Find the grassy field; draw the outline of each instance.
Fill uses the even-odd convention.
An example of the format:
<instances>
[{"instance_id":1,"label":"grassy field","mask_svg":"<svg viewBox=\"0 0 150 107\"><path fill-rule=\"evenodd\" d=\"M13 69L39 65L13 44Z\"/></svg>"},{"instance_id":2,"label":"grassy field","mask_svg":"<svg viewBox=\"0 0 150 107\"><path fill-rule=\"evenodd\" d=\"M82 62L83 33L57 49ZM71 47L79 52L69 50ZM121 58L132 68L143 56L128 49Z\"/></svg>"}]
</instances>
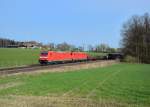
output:
<instances>
[{"instance_id":1,"label":"grassy field","mask_svg":"<svg viewBox=\"0 0 150 107\"><path fill-rule=\"evenodd\" d=\"M36 49L25 49L9 48L0 48L0 68L5 67L9 67L18 66L27 65L34 64L38 63L39 54L40 50Z\"/></svg>"},{"instance_id":2,"label":"grassy field","mask_svg":"<svg viewBox=\"0 0 150 107\"><path fill-rule=\"evenodd\" d=\"M134 107L150 107L150 65L146 64L119 64L106 67L102 68L86 69L73 72L51 73L45 73L33 75L33 74L20 75L12 76L0 77L0 100L1 104L7 103L3 99L8 99L7 102L13 102L15 98L6 98L9 96L16 97L16 102L20 101L20 99L30 102L29 99L38 103L35 103L41 105L40 101L45 98L44 102L47 101L46 104L42 104L43 106L48 107L49 102L51 101L50 98L57 98L58 102L62 98L76 98L80 99L80 103L86 102L86 100L90 101L94 101L98 105L90 106L82 106L83 107L99 107L98 104L100 103L102 107L129 107L127 106ZM81 104L78 106L63 106L66 107L82 107ZM30 107L41 107L36 105ZM57 104L56 100L54 103ZM102 106L102 104L105 105L106 106ZM63 107L62 105L58 107ZM29 107L31 106L26 106ZM58 106L53 106L56 107Z\"/></svg>"}]
</instances>

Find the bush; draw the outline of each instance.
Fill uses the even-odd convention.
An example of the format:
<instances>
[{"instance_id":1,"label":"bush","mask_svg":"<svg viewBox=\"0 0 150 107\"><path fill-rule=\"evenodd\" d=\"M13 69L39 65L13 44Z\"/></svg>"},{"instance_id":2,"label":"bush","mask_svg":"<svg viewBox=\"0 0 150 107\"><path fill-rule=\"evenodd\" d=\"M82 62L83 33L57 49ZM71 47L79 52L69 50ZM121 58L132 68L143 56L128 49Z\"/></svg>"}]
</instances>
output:
<instances>
[{"instance_id":1,"label":"bush","mask_svg":"<svg viewBox=\"0 0 150 107\"><path fill-rule=\"evenodd\" d=\"M137 62L137 61L136 57L131 56L127 55L127 57L126 55L123 61L126 62L133 63Z\"/></svg>"}]
</instances>

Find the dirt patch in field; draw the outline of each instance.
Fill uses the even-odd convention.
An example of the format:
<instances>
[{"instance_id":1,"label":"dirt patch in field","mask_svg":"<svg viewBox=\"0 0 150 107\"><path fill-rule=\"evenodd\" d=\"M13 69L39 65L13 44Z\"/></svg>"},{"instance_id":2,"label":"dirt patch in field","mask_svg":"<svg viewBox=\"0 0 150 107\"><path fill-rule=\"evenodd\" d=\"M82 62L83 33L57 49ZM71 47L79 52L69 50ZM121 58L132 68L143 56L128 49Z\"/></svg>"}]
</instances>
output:
<instances>
[{"instance_id":1,"label":"dirt patch in field","mask_svg":"<svg viewBox=\"0 0 150 107\"><path fill-rule=\"evenodd\" d=\"M140 107L140 105L127 104L114 101L102 100L102 99L98 101L93 101L89 99L79 98L60 97L52 97L46 96L48 97L36 96L11 96L7 98L0 98L0 107L130 107L128 106L133 107Z\"/></svg>"},{"instance_id":2,"label":"dirt patch in field","mask_svg":"<svg viewBox=\"0 0 150 107\"><path fill-rule=\"evenodd\" d=\"M109 66L120 62L114 61L98 61L100 62L87 63L78 65L68 66L62 66L58 68L54 68L46 70L36 71L39 72L60 72L73 71L82 69L86 69L93 68L102 67Z\"/></svg>"},{"instance_id":3,"label":"dirt patch in field","mask_svg":"<svg viewBox=\"0 0 150 107\"><path fill-rule=\"evenodd\" d=\"M77 65L73 65L69 66L65 65L67 66L61 66L57 68L52 68L44 70L38 70L34 72L30 72L18 73L16 74L36 74L40 73L53 72L69 72L67 71L71 72L69 71L74 71L82 69L86 69L93 68L101 67L110 66L111 65L120 63L120 62L113 60L109 61L100 61L89 63L85 63ZM13 75L17 75L15 74L10 74Z\"/></svg>"},{"instance_id":4,"label":"dirt patch in field","mask_svg":"<svg viewBox=\"0 0 150 107\"><path fill-rule=\"evenodd\" d=\"M9 88L17 86L23 84L20 82L11 82L4 84L0 84L0 90L6 89ZM1 107L1 106L0 105L0 107Z\"/></svg>"}]
</instances>

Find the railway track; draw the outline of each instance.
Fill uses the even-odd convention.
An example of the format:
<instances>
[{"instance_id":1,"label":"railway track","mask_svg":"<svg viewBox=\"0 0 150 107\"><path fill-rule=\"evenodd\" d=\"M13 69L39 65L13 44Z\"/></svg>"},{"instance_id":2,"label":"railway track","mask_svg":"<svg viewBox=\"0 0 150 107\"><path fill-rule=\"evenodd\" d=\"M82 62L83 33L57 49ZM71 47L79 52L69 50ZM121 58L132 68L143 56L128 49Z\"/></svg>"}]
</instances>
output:
<instances>
[{"instance_id":1,"label":"railway track","mask_svg":"<svg viewBox=\"0 0 150 107\"><path fill-rule=\"evenodd\" d=\"M44 70L52 68L56 68L64 66L71 66L76 65L89 63L98 62L107 61L105 60L97 60L93 61L89 61L81 62L67 63L58 64L48 65L41 65L39 64L33 65L22 67L16 67L12 68L0 69L0 75L11 74L23 72L33 72L39 70Z\"/></svg>"}]
</instances>

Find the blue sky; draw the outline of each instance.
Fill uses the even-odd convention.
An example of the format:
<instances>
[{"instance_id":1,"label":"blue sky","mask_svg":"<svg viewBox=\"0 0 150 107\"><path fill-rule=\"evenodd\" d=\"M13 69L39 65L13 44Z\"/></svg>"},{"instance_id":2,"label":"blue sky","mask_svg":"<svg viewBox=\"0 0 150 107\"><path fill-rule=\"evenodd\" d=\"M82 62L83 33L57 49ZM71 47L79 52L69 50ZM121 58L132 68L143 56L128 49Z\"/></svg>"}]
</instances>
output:
<instances>
[{"instance_id":1,"label":"blue sky","mask_svg":"<svg viewBox=\"0 0 150 107\"><path fill-rule=\"evenodd\" d=\"M0 0L0 37L3 37L18 40L24 41L29 40L34 40L45 43L52 42L56 43L67 42L76 45L86 45L90 44L94 45L102 43L108 44L112 47L120 47L119 43L121 38L120 33L121 28L123 23L128 20L131 16L136 14L141 15L146 12L150 12L150 0Z\"/></svg>"}]
</instances>

